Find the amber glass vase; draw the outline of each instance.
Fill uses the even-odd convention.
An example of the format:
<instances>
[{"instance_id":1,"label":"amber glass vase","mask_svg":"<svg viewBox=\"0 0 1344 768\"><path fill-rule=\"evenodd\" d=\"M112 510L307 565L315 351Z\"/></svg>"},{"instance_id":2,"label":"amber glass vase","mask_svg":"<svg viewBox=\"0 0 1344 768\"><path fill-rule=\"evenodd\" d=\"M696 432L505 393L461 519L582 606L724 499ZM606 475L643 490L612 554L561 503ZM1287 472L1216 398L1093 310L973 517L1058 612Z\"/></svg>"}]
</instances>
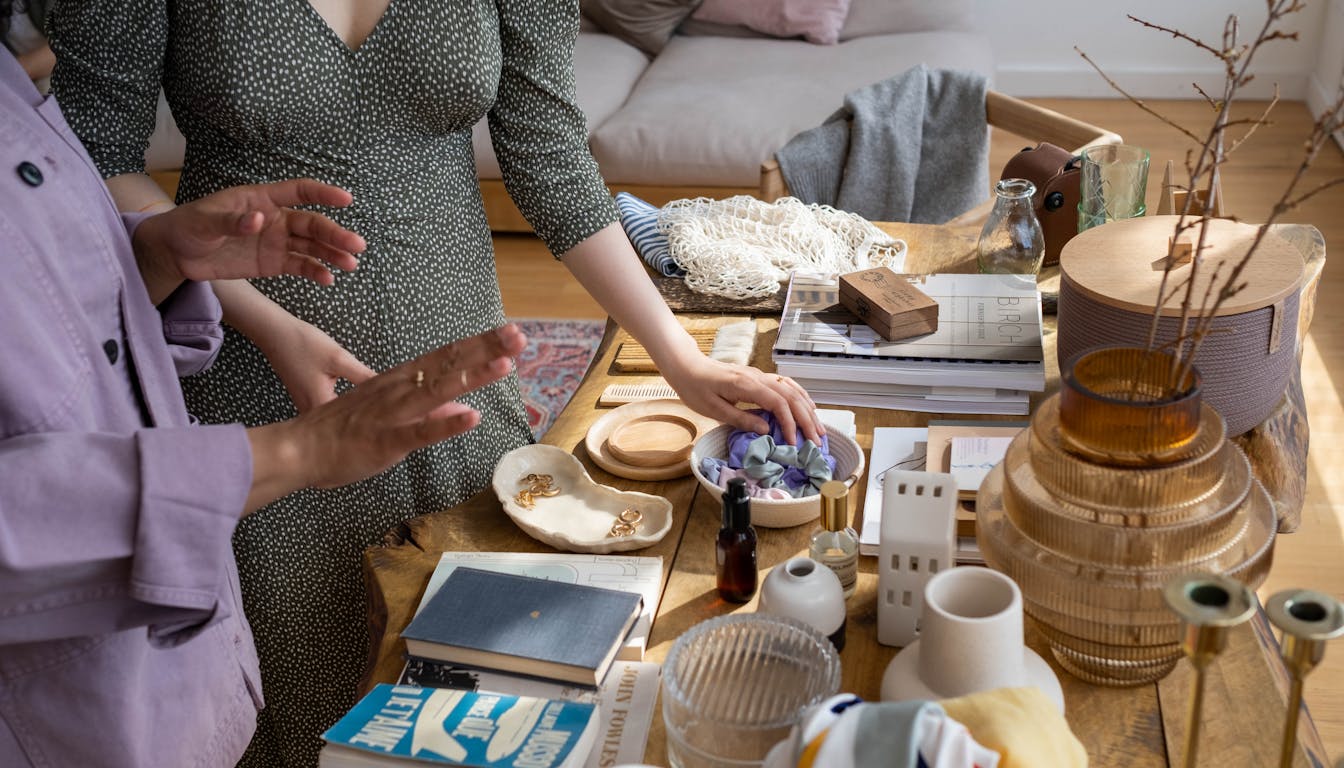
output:
<instances>
[{"instance_id":1,"label":"amber glass vase","mask_svg":"<svg viewBox=\"0 0 1344 768\"><path fill-rule=\"evenodd\" d=\"M1173 386L1169 355L1132 348L1105 348L1086 352L1062 368L1061 392L1045 400L979 489L977 504L977 540L988 565L1011 576L1022 589L1025 612L1037 622L1062 666L1085 681L1107 685L1136 685L1162 678L1181 657L1179 619L1165 605L1162 589L1172 577L1198 570L1226 574L1255 588L1263 581L1271 562L1276 523L1272 505L1241 450L1227 440L1222 417L1201 402L1198 373L1192 370Z\"/></svg>"}]
</instances>

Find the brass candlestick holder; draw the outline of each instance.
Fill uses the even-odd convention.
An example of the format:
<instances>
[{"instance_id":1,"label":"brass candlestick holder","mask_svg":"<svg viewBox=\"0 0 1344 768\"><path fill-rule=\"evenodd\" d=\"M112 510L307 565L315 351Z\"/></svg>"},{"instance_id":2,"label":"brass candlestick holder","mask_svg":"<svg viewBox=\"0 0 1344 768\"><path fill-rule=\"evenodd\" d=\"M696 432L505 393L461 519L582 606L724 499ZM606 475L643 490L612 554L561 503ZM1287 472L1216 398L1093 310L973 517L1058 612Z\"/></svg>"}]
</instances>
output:
<instances>
[{"instance_id":1,"label":"brass candlestick holder","mask_svg":"<svg viewBox=\"0 0 1344 768\"><path fill-rule=\"evenodd\" d=\"M1256 599L1247 586L1231 578L1207 573L1197 573L1175 578L1165 586L1164 595L1166 603L1181 619L1181 645L1194 670L1191 696L1187 710L1187 724L1183 765L1187 768L1196 767L1206 668L1226 648L1228 631L1249 619L1255 613Z\"/></svg>"},{"instance_id":2,"label":"brass candlestick holder","mask_svg":"<svg viewBox=\"0 0 1344 768\"><path fill-rule=\"evenodd\" d=\"M1332 596L1311 590L1293 589L1274 593L1267 602L1265 609L1270 622L1282 631L1280 645L1281 653L1290 675L1291 683L1280 755L1280 767L1287 768L1291 765L1296 746L1297 721L1302 699L1304 678L1322 659L1327 641L1344 633L1344 607Z\"/></svg>"}]
</instances>

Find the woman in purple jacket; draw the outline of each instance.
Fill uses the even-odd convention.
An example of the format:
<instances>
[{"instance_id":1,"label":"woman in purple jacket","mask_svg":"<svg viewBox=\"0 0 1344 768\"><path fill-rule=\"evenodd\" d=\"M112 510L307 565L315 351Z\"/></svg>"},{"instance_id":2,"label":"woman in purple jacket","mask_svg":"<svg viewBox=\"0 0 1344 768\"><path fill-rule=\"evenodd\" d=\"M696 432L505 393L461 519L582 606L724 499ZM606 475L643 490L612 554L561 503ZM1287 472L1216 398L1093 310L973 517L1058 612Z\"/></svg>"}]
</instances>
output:
<instances>
[{"instance_id":1,"label":"woman in purple jacket","mask_svg":"<svg viewBox=\"0 0 1344 768\"><path fill-rule=\"evenodd\" d=\"M207 368L222 342L219 304L205 281L218 278L295 275L328 285L333 279L324 264L351 270L364 241L316 213L292 210L293 205L345 206L349 193L305 180L228 189L156 217L117 214L97 171L51 100L42 98L14 57L0 46L0 245L0 716L0 766L230 766L238 761L253 734L262 696L251 633L242 613L230 536L241 516L295 489L342 485L383 471L409 452L476 427L479 414L454 399L506 375L525 341L515 326L498 328L417 357L294 419L248 430L239 424L193 426L185 410L177 376Z\"/></svg>"}]
</instances>

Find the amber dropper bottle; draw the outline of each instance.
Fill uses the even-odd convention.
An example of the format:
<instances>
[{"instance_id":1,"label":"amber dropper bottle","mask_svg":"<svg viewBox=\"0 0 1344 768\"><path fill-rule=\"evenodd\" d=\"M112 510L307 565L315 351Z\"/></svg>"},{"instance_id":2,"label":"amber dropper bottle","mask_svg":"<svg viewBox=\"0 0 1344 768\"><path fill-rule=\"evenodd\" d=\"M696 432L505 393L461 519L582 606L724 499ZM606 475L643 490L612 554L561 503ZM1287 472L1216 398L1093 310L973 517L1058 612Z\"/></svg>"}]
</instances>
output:
<instances>
[{"instance_id":1,"label":"amber dropper bottle","mask_svg":"<svg viewBox=\"0 0 1344 768\"><path fill-rule=\"evenodd\" d=\"M717 588L720 596L727 601L742 603L749 601L757 590L757 535L750 522L750 498L743 478L732 478L723 496L722 523L716 542Z\"/></svg>"}]
</instances>

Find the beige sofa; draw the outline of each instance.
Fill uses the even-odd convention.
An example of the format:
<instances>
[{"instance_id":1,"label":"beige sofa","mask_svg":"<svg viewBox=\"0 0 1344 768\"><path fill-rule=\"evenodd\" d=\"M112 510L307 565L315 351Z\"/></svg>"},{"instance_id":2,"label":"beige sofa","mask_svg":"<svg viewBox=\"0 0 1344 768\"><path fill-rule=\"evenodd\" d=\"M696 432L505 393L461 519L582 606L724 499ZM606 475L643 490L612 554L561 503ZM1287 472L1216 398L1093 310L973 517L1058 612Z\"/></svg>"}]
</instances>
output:
<instances>
[{"instance_id":1,"label":"beige sofa","mask_svg":"<svg viewBox=\"0 0 1344 768\"><path fill-rule=\"evenodd\" d=\"M587 117L592 151L610 188L629 191L655 204L683 197L758 193L762 165L795 134L815 126L840 107L847 92L901 73L915 64L972 70L993 78L994 61L987 37L974 30L971 0L852 0L838 44L818 45L803 40L686 33L691 25L684 25L653 58L584 20L576 51L576 85L579 104ZM529 228L506 195L484 122L475 128L474 146L488 217L495 231L525 231Z\"/></svg>"},{"instance_id":2,"label":"beige sofa","mask_svg":"<svg viewBox=\"0 0 1344 768\"><path fill-rule=\"evenodd\" d=\"M612 190L627 190L657 205L682 197L757 194L761 188L761 166L795 134L817 125L841 106L845 93L900 73L917 64L972 70L993 78L994 62L987 37L974 30L972 0L852 0L837 45L818 45L804 40L708 33L687 22L653 58L584 18L576 49L576 85L579 105L587 117L591 148ZM474 129L475 158L489 222L495 231L531 230L505 192L484 119ZM147 156L149 169L160 183L173 190L185 145L163 102Z\"/></svg>"}]
</instances>

